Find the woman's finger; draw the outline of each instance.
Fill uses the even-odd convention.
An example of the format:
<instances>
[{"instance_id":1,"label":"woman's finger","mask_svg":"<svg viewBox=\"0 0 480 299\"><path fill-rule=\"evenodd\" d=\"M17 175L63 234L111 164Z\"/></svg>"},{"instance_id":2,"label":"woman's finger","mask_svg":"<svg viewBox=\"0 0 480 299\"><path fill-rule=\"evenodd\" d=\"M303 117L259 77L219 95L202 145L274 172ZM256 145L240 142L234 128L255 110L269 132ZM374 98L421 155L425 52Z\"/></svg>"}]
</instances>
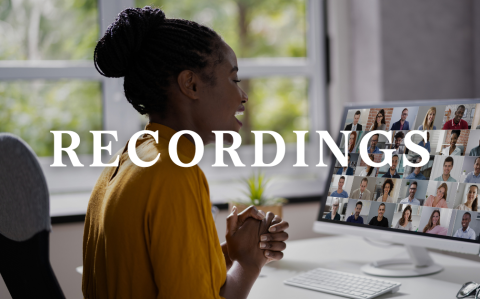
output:
<instances>
[{"instance_id":1,"label":"woman's finger","mask_svg":"<svg viewBox=\"0 0 480 299\"><path fill-rule=\"evenodd\" d=\"M286 243L284 242L277 242L271 241L273 242L261 242L259 243L259 247L262 249L273 251L282 251L286 249Z\"/></svg>"},{"instance_id":2,"label":"woman's finger","mask_svg":"<svg viewBox=\"0 0 480 299\"><path fill-rule=\"evenodd\" d=\"M281 221L280 223L272 225L269 228L269 232L274 233L285 231L289 227L289 223L285 221Z\"/></svg>"},{"instance_id":3,"label":"woman's finger","mask_svg":"<svg viewBox=\"0 0 480 299\"><path fill-rule=\"evenodd\" d=\"M251 217L252 218L259 220L263 220L265 217L265 213L262 211L256 210L258 209L254 206L252 205L240 213L238 213L238 226L241 226L246 220L247 219Z\"/></svg>"},{"instance_id":4,"label":"woman's finger","mask_svg":"<svg viewBox=\"0 0 480 299\"><path fill-rule=\"evenodd\" d=\"M275 225L281 222L282 222L282 218L280 216L276 215L275 216L270 225L271 226Z\"/></svg>"},{"instance_id":5,"label":"woman's finger","mask_svg":"<svg viewBox=\"0 0 480 299\"><path fill-rule=\"evenodd\" d=\"M282 259L283 257L283 253L280 251L274 251L266 250L264 251L264 255L268 260L268 262L273 261L277 261Z\"/></svg>"},{"instance_id":6,"label":"woman's finger","mask_svg":"<svg viewBox=\"0 0 480 299\"><path fill-rule=\"evenodd\" d=\"M282 242L288 240L288 233L284 232L278 232L280 233L268 234L264 234L260 236L260 241L263 242L276 241L280 241Z\"/></svg>"}]
</instances>

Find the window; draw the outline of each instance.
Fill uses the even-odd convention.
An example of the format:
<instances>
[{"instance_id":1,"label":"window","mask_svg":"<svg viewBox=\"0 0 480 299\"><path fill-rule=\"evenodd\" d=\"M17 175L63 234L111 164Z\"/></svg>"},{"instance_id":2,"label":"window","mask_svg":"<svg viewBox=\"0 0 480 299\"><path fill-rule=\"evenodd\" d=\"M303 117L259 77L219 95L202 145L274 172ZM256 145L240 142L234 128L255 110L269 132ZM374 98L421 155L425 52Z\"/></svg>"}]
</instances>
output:
<instances>
[{"instance_id":1,"label":"window","mask_svg":"<svg viewBox=\"0 0 480 299\"><path fill-rule=\"evenodd\" d=\"M78 0L66 1L56 0L32 1L8 0L0 3L0 28L4 33L1 42L10 46L0 48L0 131L11 132L20 136L30 144L40 158L52 196L52 213L79 213L85 208L89 193L101 170L87 167L91 162L91 130L117 130L119 141L112 143L113 152L120 150L134 133L143 128L144 121L123 97L123 79L109 79L101 77L96 71L91 60L95 43L120 11L126 7L150 5L163 7L168 16L192 19L215 28L237 53L243 88L248 91L250 101L247 105L247 114L243 116L247 128L242 133L243 145L239 152L243 162L247 165L253 164L253 136L250 130L274 130L280 133L288 143L285 161L276 167L263 169L267 174L275 172L278 187L275 192L284 196L318 195L322 190L318 181L322 170L314 167L318 161L318 138L314 131L327 128L326 117L323 42L322 1L308 0L281 1L185 0L122 0ZM208 148L200 165L211 182L212 202L224 202L238 195L236 183L240 177L251 174L252 168L213 168L213 150ZM50 169L52 151L50 131L55 129L74 130L81 134L82 146L80 159L86 168ZM296 161L296 150L294 130L308 130L307 161L309 168L292 168ZM75 204L77 211L55 210L54 201L67 208L67 193L77 192L70 199L84 202ZM272 139L265 138L265 162L277 149Z\"/></svg>"}]
</instances>

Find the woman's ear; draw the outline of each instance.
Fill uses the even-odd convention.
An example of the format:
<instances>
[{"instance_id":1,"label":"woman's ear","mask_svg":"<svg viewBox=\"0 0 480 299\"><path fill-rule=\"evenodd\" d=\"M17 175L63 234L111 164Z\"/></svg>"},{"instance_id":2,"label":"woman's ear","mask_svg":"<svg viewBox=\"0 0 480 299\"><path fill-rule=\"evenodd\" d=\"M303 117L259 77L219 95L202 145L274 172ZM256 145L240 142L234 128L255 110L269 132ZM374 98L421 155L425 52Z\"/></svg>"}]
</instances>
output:
<instances>
[{"instance_id":1,"label":"woman's ear","mask_svg":"<svg viewBox=\"0 0 480 299\"><path fill-rule=\"evenodd\" d=\"M177 82L180 90L184 95L191 99L198 99L197 88L199 80L198 76L192 71L188 70L181 71L177 78Z\"/></svg>"}]
</instances>

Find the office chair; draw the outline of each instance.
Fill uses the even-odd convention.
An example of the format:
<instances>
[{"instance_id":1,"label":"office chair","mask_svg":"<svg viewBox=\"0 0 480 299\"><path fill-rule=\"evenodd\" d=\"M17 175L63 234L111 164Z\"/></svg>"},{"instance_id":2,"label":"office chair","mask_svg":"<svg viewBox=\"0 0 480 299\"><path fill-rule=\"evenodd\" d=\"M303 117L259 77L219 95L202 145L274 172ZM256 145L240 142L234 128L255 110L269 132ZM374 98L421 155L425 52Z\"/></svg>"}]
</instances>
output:
<instances>
[{"instance_id":1,"label":"office chair","mask_svg":"<svg viewBox=\"0 0 480 299\"><path fill-rule=\"evenodd\" d=\"M59 284L51 267L49 259L49 233L51 229L49 210L49 196L45 178L35 155L29 146L21 139L11 134L0 132L0 272L10 293L13 298L65 298Z\"/></svg>"}]
</instances>

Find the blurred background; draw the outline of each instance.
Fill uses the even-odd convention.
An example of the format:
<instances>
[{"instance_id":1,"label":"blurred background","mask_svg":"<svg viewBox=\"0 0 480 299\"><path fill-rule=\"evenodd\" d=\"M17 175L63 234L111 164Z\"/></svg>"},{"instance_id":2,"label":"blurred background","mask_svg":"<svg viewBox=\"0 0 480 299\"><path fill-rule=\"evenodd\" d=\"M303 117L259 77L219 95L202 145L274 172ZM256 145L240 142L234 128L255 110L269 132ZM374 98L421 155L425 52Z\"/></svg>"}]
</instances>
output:
<instances>
[{"instance_id":1,"label":"blurred background","mask_svg":"<svg viewBox=\"0 0 480 299\"><path fill-rule=\"evenodd\" d=\"M133 133L142 129L147 121L130 106L123 95L123 79L105 79L97 73L92 63L93 52L96 42L119 12L126 7L152 5L164 9L168 17L189 19L213 27L237 53L242 87L250 98L243 116L242 146L239 152L243 162L248 165L253 163L253 130L271 130L280 133L287 144L287 154L282 164L264 171L269 175L275 174L271 190L272 195L286 197L291 201L284 209L284 215L292 224L292 239L315 237L310 228L316 216L319 199L325 188L323 178L326 168L315 168L318 158L316 130L328 130L334 139L338 133L344 104L348 102L376 103L386 101L426 100L480 98L480 1L412 0L160 0L0 0L0 132L10 132L23 138L38 155L50 189L52 222L71 224L55 224L51 247L53 267L68 298L81 298L80 286L81 276L71 269L81 264L81 247L84 215L90 192L102 169L88 167L92 162L92 130L118 130L118 141L106 138L104 143L112 141L113 153L122 148ZM212 151L207 150L201 164L211 185L212 202L221 208L238 195L238 178L247 175L253 170L248 167L212 169L213 160ZM81 144L77 151L85 168L72 169L68 158L63 160L69 167L58 169L50 168L53 152L53 135L50 130L71 130L80 134ZM296 154L296 136L292 130L307 130L307 168L293 168ZM272 138L265 138L265 162L272 161L276 147ZM219 236L223 239L224 223L218 224ZM64 136L64 145L70 145L70 137ZM112 156L105 153L104 164ZM218 219L224 219L224 209ZM0 285L0 298L4 297Z\"/></svg>"}]
</instances>

